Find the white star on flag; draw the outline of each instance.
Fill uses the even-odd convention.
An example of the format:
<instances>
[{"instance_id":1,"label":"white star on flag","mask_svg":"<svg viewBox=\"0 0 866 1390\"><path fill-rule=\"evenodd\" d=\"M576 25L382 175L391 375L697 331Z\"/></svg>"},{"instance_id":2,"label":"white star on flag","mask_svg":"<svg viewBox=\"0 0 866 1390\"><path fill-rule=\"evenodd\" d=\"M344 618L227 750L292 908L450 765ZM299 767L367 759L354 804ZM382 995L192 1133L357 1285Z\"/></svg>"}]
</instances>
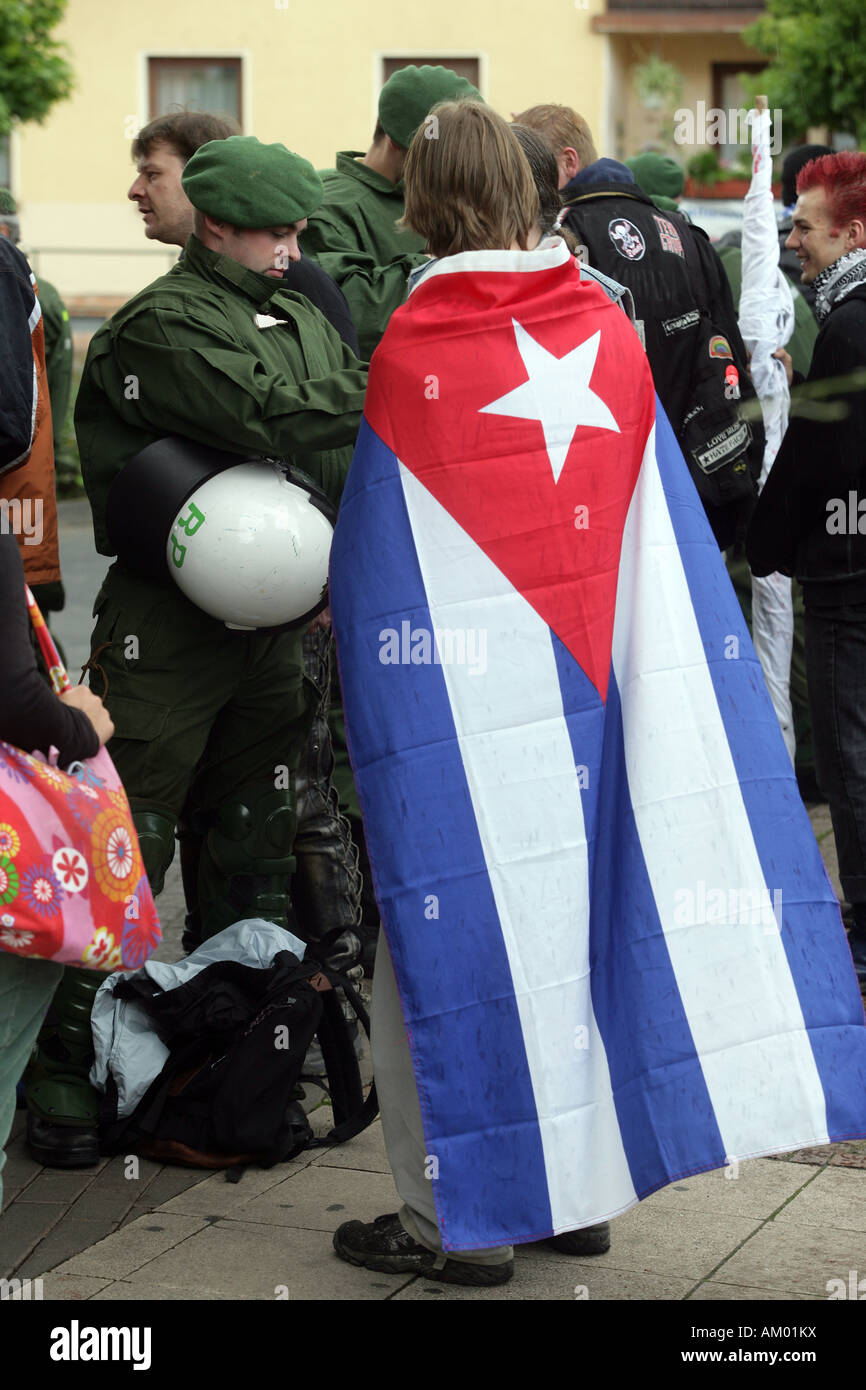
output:
<instances>
[{"instance_id":1,"label":"white star on flag","mask_svg":"<svg viewBox=\"0 0 866 1390\"><path fill-rule=\"evenodd\" d=\"M479 413L490 413L541 422L554 481L558 482L576 430L581 424L621 432L607 404L589 388L600 344L600 330L561 358L557 358L534 339L516 320L512 319L518 349L529 377L528 381L481 409Z\"/></svg>"}]
</instances>

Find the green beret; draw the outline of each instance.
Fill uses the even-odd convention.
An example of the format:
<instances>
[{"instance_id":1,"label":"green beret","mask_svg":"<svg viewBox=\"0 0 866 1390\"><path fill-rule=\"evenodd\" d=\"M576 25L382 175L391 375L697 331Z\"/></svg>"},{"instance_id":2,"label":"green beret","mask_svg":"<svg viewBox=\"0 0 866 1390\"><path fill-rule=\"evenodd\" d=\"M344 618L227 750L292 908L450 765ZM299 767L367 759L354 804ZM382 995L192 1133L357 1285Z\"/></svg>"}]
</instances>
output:
<instances>
[{"instance_id":1,"label":"green beret","mask_svg":"<svg viewBox=\"0 0 866 1390\"><path fill-rule=\"evenodd\" d=\"M380 94L378 112L379 121L388 136L401 148L408 149L413 137L432 108L439 102L466 99L482 101L480 93L469 81L446 67L425 65L421 67L410 65L395 72L384 85Z\"/></svg>"},{"instance_id":2,"label":"green beret","mask_svg":"<svg viewBox=\"0 0 866 1390\"><path fill-rule=\"evenodd\" d=\"M313 213L321 203L323 193L322 182L310 163L280 143L264 144L253 136L234 136L207 142L193 154L184 168L181 180L184 191L195 208L219 220L244 228L264 228L299 222Z\"/></svg>"},{"instance_id":3,"label":"green beret","mask_svg":"<svg viewBox=\"0 0 866 1390\"><path fill-rule=\"evenodd\" d=\"M10 190L6 188L0 188L0 214L16 216L18 212L17 204Z\"/></svg>"},{"instance_id":4,"label":"green beret","mask_svg":"<svg viewBox=\"0 0 866 1390\"><path fill-rule=\"evenodd\" d=\"M648 152L625 160L626 165L632 172L639 187L663 210L675 211L677 206L676 201L682 194L684 183L684 172L680 165L670 156L663 156L653 152Z\"/></svg>"}]
</instances>

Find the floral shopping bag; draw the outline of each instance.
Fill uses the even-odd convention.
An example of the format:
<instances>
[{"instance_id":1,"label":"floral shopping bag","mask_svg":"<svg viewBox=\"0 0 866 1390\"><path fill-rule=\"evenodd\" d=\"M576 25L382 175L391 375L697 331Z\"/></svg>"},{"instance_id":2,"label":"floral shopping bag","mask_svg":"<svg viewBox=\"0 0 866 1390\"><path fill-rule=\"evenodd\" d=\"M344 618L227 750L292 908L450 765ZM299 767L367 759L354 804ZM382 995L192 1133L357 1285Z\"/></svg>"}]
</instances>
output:
<instances>
[{"instance_id":1,"label":"floral shopping bag","mask_svg":"<svg viewBox=\"0 0 866 1390\"><path fill-rule=\"evenodd\" d=\"M37 957L108 972L141 967L160 942L161 930L125 792L107 750L64 771L40 753L29 754L0 740L0 950L15 955ZM51 637L28 587L27 600L33 625L57 693L70 685Z\"/></svg>"}]
</instances>

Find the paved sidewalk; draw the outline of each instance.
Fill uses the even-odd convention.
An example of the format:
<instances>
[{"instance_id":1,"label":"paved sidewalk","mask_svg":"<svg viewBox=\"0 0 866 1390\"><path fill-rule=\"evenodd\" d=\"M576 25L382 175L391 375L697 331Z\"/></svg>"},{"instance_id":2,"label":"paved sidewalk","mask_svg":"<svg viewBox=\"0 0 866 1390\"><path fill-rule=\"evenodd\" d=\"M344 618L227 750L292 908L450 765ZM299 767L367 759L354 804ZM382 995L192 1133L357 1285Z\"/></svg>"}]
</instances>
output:
<instances>
[{"instance_id":1,"label":"paved sidewalk","mask_svg":"<svg viewBox=\"0 0 866 1390\"><path fill-rule=\"evenodd\" d=\"M377 1274L342 1263L332 1251L332 1232L345 1219L370 1220L399 1206L378 1124L343 1148L312 1151L272 1170L248 1169L236 1185L224 1176L118 1157L77 1173L43 1169L28 1157L23 1140L23 1115L19 1112L5 1175L8 1205L0 1221L0 1277L42 1278L44 1298L62 1300L487 1299L524 1300L827 1300L829 1281L866 1278L866 1141L833 1146L788 1158L757 1160L672 1184L616 1220L609 1254L577 1261L541 1245L518 1247L514 1281L493 1291L442 1286L422 1278ZM178 958L182 900L176 872L160 901L167 935L160 954ZM832 879L836 882L835 852L826 807L817 807L811 817ZM330 1110L314 1087L310 1097L313 1126L320 1132L330 1124Z\"/></svg>"},{"instance_id":2,"label":"paved sidewalk","mask_svg":"<svg viewBox=\"0 0 866 1390\"><path fill-rule=\"evenodd\" d=\"M304 1300L467 1300L827 1300L829 1280L866 1284L866 1141L853 1142L781 1158L758 1160L672 1184L614 1222L612 1248L607 1255L579 1262L541 1245L518 1247L513 1282L493 1291L452 1288L417 1277L381 1275L347 1265L332 1253L332 1232L345 1219L369 1220L398 1206L378 1124L343 1148L313 1151L271 1170L249 1169L236 1185L217 1175L142 1160L107 1159L93 1169L65 1172L42 1168L27 1155L19 1111L4 1174L7 1206L0 1219L0 1278L42 1278L46 1300ZM86 503L64 503L62 537L70 603L55 624L75 669L86 651L90 605L107 563L94 555ZM176 863L159 902L165 937L159 956L179 959L183 901ZM839 890L835 851L827 807L812 808L812 822L834 887ZM321 1103L310 1118L320 1131L330 1124L330 1109ZM313 1107L324 1099L314 1088L307 1103Z\"/></svg>"},{"instance_id":3,"label":"paved sidewalk","mask_svg":"<svg viewBox=\"0 0 866 1390\"><path fill-rule=\"evenodd\" d=\"M539 1245L518 1247L514 1281L491 1291L442 1286L418 1277L384 1275L348 1266L331 1249L332 1232L346 1218L370 1219L399 1205L377 1125L343 1150L311 1152L273 1170L248 1170L237 1185L217 1173L171 1195L170 1186L181 1172L142 1163L140 1179L125 1182L127 1189L144 1189L119 1231L84 1247L74 1256L38 1270L31 1258L20 1274L42 1274L44 1298L63 1300L363 1299L676 1300L826 1300L831 1279L850 1284L850 1271L866 1271L866 1171L762 1159L686 1180L655 1194L616 1221L609 1254L577 1261ZM123 1178L105 1170L89 1189L94 1203L117 1201ZM67 1178L53 1187L56 1201Z\"/></svg>"}]
</instances>

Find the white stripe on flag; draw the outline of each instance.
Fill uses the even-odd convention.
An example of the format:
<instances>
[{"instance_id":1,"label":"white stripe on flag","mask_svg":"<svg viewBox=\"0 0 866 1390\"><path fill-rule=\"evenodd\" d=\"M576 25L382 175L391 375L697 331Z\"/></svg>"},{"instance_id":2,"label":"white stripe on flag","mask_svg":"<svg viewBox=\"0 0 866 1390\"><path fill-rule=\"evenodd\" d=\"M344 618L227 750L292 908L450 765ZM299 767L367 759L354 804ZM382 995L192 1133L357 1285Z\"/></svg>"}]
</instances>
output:
<instances>
[{"instance_id":1,"label":"white stripe on flag","mask_svg":"<svg viewBox=\"0 0 866 1390\"><path fill-rule=\"evenodd\" d=\"M773 908L773 885L766 883L733 762L656 461L653 428L627 518L619 577L613 645L614 668L621 697L629 788L643 853L676 978L728 1156L744 1157L827 1141L826 1102Z\"/></svg>"},{"instance_id":2,"label":"white stripe on flag","mask_svg":"<svg viewBox=\"0 0 866 1390\"><path fill-rule=\"evenodd\" d=\"M401 464L401 479L434 628L486 634L486 668L482 675L468 664L443 661L442 668L511 972L538 1116L554 1230L567 1231L625 1209L636 1201L615 1110L607 1059L591 1004L588 950L588 858L581 797L548 626L437 501Z\"/></svg>"}]
</instances>

